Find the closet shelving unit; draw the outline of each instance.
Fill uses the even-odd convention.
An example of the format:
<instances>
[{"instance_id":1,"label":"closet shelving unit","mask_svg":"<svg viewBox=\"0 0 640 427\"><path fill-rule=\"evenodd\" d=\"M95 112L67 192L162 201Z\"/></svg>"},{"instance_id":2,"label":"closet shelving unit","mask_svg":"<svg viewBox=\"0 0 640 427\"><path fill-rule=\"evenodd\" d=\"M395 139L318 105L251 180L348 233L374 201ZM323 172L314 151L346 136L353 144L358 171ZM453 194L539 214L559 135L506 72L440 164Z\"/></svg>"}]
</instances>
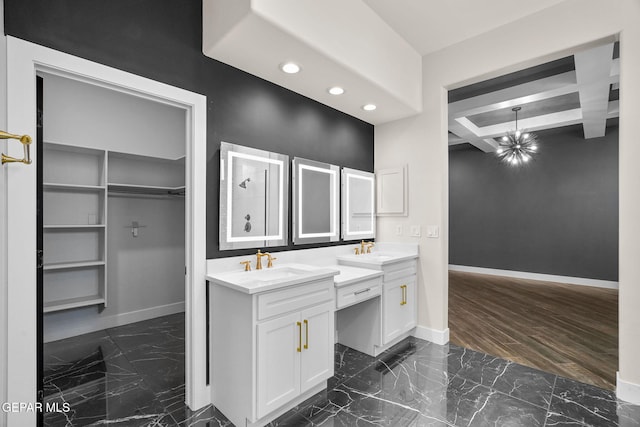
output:
<instances>
[{"instance_id":1,"label":"closet shelving unit","mask_svg":"<svg viewBox=\"0 0 640 427\"><path fill-rule=\"evenodd\" d=\"M185 167L184 156L175 160L117 152L108 152L109 165L108 174L108 191L111 193L139 195L184 195L185 189L184 181L185 173Z\"/></svg>"},{"instance_id":2,"label":"closet shelving unit","mask_svg":"<svg viewBox=\"0 0 640 427\"><path fill-rule=\"evenodd\" d=\"M125 195L136 197L147 196L184 196L185 163L183 158L172 160L50 142L44 142L43 187L44 231L44 313L96 305L107 306L107 214L108 196Z\"/></svg>"},{"instance_id":3,"label":"closet shelving unit","mask_svg":"<svg viewBox=\"0 0 640 427\"><path fill-rule=\"evenodd\" d=\"M44 313L49 312L106 303L106 265L107 191L106 182L107 158L104 151L55 143L45 143L43 173L44 241Z\"/></svg>"}]
</instances>

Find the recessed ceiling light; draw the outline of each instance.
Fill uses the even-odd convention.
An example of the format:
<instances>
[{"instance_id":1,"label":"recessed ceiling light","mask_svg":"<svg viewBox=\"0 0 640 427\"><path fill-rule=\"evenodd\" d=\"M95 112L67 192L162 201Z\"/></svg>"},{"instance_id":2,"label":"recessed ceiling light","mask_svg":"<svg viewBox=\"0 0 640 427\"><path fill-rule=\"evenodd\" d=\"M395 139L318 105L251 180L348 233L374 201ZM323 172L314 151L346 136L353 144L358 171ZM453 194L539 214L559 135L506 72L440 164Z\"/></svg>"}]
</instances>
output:
<instances>
[{"instance_id":1,"label":"recessed ceiling light","mask_svg":"<svg viewBox=\"0 0 640 427\"><path fill-rule=\"evenodd\" d=\"M328 92L333 95L340 95L344 93L346 91L342 88L337 86L335 86L328 89Z\"/></svg>"},{"instance_id":2,"label":"recessed ceiling light","mask_svg":"<svg viewBox=\"0 0 640 427\"><path fill-rule=\"evenodd\" d=\"M290 74L294 74L299 72L300 70L300 66L292 62L288 62L286 63L282 63L280 67L283 72Z\"/></svg>"},{"instance_id":3,"label":"recessed ceiling light","mask_svg":"<svg viewBox=\"0 0 640 427\"><path fill-rule=\"evenodd\" d=\"M362 109L366 111L372 111L376 109L378 107L374 104L367 104L363 106L362 105Z\"/></svg>"}]
</instances>

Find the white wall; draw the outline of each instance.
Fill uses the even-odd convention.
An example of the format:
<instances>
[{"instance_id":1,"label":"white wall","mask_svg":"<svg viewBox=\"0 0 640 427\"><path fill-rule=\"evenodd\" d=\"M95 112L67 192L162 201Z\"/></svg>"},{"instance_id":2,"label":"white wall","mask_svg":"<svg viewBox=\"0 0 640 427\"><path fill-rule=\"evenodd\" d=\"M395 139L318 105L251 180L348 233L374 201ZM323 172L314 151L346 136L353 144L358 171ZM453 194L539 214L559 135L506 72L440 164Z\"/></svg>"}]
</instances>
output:
<instances>
[{"instance_id":1,"label":"white wall","mask_svg":"<svg viewBox=\"0 0 640 427\"><path fill-rule=\"evenodd\" d=\"M80 334L155 317L184 311L185 291L185 247L184 198L171 198L116 196L108 199L107 266L107 308L94 306L45 314L44 322L44 341L48 342ZM133 237L130 226L133 221L137 221L141 227L137 237Z\"/></svg>"},{"instance_id":2,"label":"white wall","mask_svg":"<svg viewBox=\"0 0 640 427\"><path fill-rule=\"evenodd\" d=\"M588 44L620 36L621 47L620 150L620 291L619 378L635 392L625 392L618 386L619 397L640 404L640 365L636 355L640 353L640 312L637 308L640 301L640 265L637 261L640 249L640 193L637 189L640 178L640 170L635 164L640 155L640 145L635 137L634 123L640 111L640 31L640 2L633 0L606 2L599 0L568 0L558 5L474 38L423 57L423 113L415 117L375 127L376 169L383 169L409 163L409 216L405 218L378 218L379 240L393 240L418 241L420 246L419 299L419 325L441 331L447 328L448 199L447 99L445 90L459 87L569 55ZM439 225L441 238L431 240L425 237L425 225ZM423 226L423 237L417 239L408 237L408 227L411 223ZM400 238L395 235L396 224L404 224L404 234Z\"/></svg>"},{"instance_id":3,"label":"white wall","mask_svg":"<svg viewBox=\"0 0 640 427\"><path fill-rule=\"evenodd\" d=\"M7 287L6 252L7 254L6 224L7 212L5 187L6 183L5 168L0 169L0 284L0 403L5 401L7 381L6 378L6 352L8 347L6 334L7 322L6 316L7 312L6 305ZM6 101L7 97L6 90L6 38L4 34L4 1L0 0L0 130L6 130ZM6 415L0 411L0 425L5 425ZM6 152L5 145L3 141L0 145L0 152Z\"/></svg>"},{"instance_id":4,"label":"white wall","mask_svg":"<svg viewBox=\"0 0 640 427\"><path fill-rule=\"evenodd\" d=\"M49 313L44 316L44 341L48 342L80 334L167 314L184 311L185 289L185 199L177 197L142 197L118 194L108 196L107 208L107 307L95 306ZM46 74L44 82L44 123L45 141L168 158L175 158L185 155L185 111L180 109L53 75ZM120 161L123 166L118 168L118 183L123 177L148 185L177 185L173 171L136 168L136 161ZM138 236L133 238L130 226L136 220L140 226ZM140 175L148 172L159 174L157 181Z\"/></svg>"},{"instance_id":5,"label":"white wall","mask_svg":"<svg viewBox=\"0 0 640 427\"><path fill-rule=\"evenodd\" d=\"M83 146L129 153L175 159L185 155L185 110L115 91L65 78L47 74L44 86L44 141ZM74 117L75 121L71 127L67 117Z\"/></svg>"}]
</instances>

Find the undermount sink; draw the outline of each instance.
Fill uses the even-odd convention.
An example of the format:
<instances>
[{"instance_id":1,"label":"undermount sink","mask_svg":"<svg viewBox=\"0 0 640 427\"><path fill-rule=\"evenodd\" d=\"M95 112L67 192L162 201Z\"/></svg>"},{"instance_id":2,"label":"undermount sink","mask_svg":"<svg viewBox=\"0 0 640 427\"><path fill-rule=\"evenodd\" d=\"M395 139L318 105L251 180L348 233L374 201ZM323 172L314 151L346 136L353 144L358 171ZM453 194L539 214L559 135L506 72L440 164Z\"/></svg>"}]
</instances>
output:
<instances>
[{"instance_id":1,"label":"undermount sink","mask_svg":"<svg viewBox=\"0 0 640 427\"><path fill-rule=\"evenodd\" d=\"M237 283L243 283L251 281L262 281L262 282L286 279L298 276L307 273L307 271L288 266L279 267L259 270L246 271L229 273L224 276L227 280L231 280Z\"/></svg>"},{"instance_id":2,"label":"undermount sink","mask_svg":"<svg viewBox=\"0 0 640 427\"><path fill-rule=\"evenodd\" d=\"M382 265L405 260L417 258L417 254L401 252L371 252L373 253L368 253L356 255L354 254L340 255L336 258L342 262L354 265L362 264L377 265Z\"/></svg>"},{"instance_id":3,"label":"undermount sink","mask_svg":"<svg viewBox=\"0 0 640 427\"><path fill-rule=\"evenodd\" d=\"M235 271L216 273L208 275L207 279L212 282L233 288L251 294L281 287L299 284L338 274L338 271L325 268L321 268L299 264L287 264L269 268L264 268L260 270L244 271Z\"/></svg>"}]
</instances>

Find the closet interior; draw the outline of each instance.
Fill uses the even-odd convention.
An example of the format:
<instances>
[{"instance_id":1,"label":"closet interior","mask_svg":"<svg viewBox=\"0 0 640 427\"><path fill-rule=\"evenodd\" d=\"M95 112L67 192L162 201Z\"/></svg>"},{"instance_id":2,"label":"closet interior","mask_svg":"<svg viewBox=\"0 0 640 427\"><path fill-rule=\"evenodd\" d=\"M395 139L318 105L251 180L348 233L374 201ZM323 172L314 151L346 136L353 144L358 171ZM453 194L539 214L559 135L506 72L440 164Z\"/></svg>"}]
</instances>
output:
<instances>
[{"instance_id":1,"label":"closet interior","mask_svg":"<svg viewBox=\"0 0 640 427\"><path fill-rule=\"evenodd\" d=\"M48 342L102 329L184 311L185 267L185 158L186 114L184 109L57 74L42 73L42 120L43 140L41 158L43 170L42 186L43 228L43 341Z\"/></svg>"}]
</instances>

